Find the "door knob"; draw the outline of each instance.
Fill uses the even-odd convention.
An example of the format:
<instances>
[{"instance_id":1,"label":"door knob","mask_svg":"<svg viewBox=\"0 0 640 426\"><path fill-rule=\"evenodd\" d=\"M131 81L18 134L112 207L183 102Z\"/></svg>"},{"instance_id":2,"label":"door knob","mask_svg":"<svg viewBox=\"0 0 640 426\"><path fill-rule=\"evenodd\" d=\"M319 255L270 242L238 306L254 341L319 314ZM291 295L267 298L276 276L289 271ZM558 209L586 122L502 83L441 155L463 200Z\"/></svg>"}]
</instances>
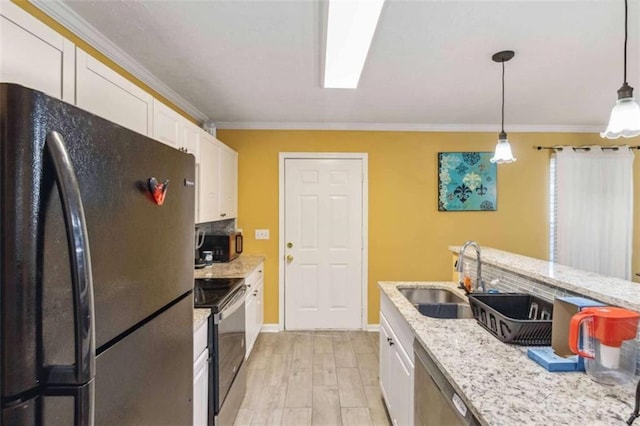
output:
<instances>
[{"instance_id":1,"label":"door knob","mask_svg":"<svg viewBox=\"0 0 640 426\"><path fill-rule=\"evenodd\" d=\"M287 255L286 258L287 262L292 262L294 258L292 255Z\"/></svg>"}]
</instances>

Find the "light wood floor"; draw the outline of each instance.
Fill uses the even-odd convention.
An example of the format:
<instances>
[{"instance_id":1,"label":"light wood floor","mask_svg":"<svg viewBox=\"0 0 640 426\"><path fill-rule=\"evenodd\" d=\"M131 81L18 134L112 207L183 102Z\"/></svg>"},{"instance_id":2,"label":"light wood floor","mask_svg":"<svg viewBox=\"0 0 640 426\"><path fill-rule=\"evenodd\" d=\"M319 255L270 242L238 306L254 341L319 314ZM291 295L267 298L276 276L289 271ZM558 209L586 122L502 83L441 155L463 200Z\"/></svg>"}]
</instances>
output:
<instances>
[{"instance_id":1,"label":"light wood floor","mask_svg":"<svg viewBox=\"0 0 640 426\"><path fill-rule=\"evenodd\" d=\"M290 425L294 426L313 425L386 425L390 424L379 389L378 362L378 333L355 331L340 332L334 331L261 333L247 362L248 375L247 392L234 425Z\"/></svg>"}]
</instances>

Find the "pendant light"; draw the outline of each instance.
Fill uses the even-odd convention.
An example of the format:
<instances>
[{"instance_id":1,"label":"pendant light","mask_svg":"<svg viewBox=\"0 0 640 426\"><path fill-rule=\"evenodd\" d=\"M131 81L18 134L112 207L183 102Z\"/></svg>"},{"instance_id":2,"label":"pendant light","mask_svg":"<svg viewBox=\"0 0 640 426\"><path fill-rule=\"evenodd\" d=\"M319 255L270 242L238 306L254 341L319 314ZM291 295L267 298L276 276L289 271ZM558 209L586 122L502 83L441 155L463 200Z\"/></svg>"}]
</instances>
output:
<instances>
[{"instance_id":1,"label":"pendant light","mask_svg":"<svg viewBox=\"0 0 640 426\"><path fill-rule=\"evenodd\" d=\"M504 63L513 58L515 54L514 51L502 51L493 55L491 59L495 62L498 62L502 64L502 88L501 131L499 135L499 139L496 147L494 155L489 161L493 163L510 163L517 160L513 156L506 132L504 130L504 95L505 91L504 86L504 82L505 68Z\"/></svg>"},{"instance_id":2,"label":"pendant light","mask_svg":"<svg viewBox=\"0 0 640 426\"><path fill-rule=\"evenodd\" d=\"M627 84L627 56L628 20L628 7L627 0L625 0L625 26L624 49L624 75L622 87L617 91L618 95L618 99L611 112L608 126L606 130L600 134L602 138L615 139L621 137L629 138L640 135L640 107L633 97L633 88Z\"/></svg>"}]
</instances>

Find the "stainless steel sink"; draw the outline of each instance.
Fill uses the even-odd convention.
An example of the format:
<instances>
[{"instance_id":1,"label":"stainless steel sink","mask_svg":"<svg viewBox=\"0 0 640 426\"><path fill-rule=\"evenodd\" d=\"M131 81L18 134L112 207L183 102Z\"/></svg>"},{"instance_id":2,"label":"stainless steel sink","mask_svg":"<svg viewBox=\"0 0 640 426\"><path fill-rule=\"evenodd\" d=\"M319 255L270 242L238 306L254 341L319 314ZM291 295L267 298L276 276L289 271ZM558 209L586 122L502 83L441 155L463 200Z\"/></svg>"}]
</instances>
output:
<instances>
[{"instance_id":1,"label":"stainless steel sink","mask_svg":"<svg viewBox=\"0 0 640 426\"><path fill-rule=\"evenodd\" d=\"M413 305L423 304L444 303L468 303L465 299L446 289L432 288L399 288L400 293L404 295Z\"/></svg>"},{"instance_id":2,"label":"stainless steel sink","mask_svg":"<svg viewBox=\"0 0 640 426\"><path fill-rule=\"evenodd\" d=\"M430 288L400 288L399 290L419 312L423 315L434 318L447 319L469 319L474 318L472 310L466 300L460 296L446 289Z\"/></svg>"},{"instance_id":3,"label":"stainless steel sink","mask_svg":"<svg viewBox=\"0 0 640 426\"><path fill-rule=\"evenodd\" d=\"M432 304L419 304L415 307L421 314L432 318L449 319L473 319L474 317L471 308L468 304L458 303L434 303Z\"/></svg>"}]
</instances>

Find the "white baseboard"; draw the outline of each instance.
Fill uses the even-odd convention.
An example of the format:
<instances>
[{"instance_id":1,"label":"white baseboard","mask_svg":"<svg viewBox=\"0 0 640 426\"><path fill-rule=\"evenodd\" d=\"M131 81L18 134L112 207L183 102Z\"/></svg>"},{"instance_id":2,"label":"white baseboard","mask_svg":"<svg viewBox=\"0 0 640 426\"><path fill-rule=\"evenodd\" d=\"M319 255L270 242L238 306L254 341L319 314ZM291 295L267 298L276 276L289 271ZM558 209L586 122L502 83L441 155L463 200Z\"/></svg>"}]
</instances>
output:
<instances>
[{"instance_id":1,"label":"white baseboard","mask_svg":"<svg viewBox=\"0 0 640 426\"><path fill-rule=\"evenodd\" d=\"M282 331L280 328L278 323L274 323L268 324L264 323L261 329L261 332L266 333L276 333ZM365 331L370 332L379 332L380 325L378 324L368 324L365 329Z\"/></svg>"},{"instance_id":2,"label":"white baseboard","mask_svg":"<svg viewBox=\"0 0 640 426\"><path fill-rule=\"evenodd\" d=\"M261 327L261 332L266 333L275 333L280 331L279 326L279 324L275 323L271 324L263 324L262 329Z\"/></svg>"}]
</instances>

